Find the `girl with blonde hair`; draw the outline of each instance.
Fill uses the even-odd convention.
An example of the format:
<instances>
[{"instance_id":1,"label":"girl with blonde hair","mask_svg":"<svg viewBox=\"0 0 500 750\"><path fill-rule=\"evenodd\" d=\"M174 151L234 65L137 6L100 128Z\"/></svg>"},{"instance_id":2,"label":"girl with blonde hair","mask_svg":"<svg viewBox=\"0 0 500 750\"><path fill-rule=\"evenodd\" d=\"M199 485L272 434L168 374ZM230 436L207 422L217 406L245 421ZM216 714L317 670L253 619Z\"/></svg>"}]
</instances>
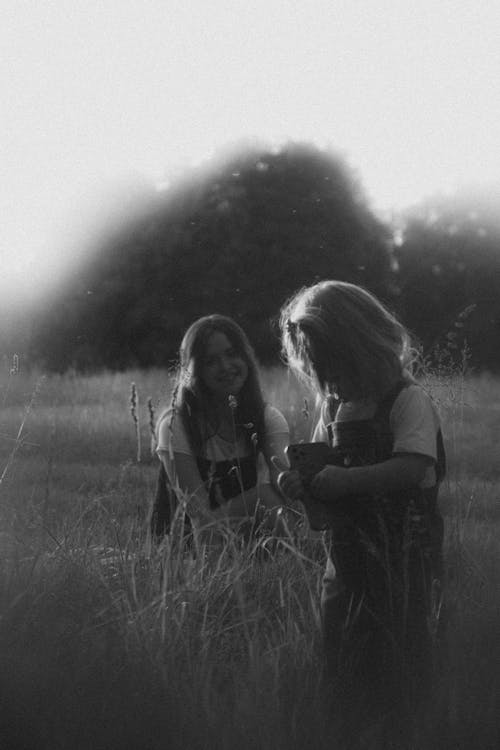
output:
<instances>
[{"instance_id":1,"label":"girl with blonde hair","mask_svg":"<svg viewBox=\"0 0 500 750\"><path fill-rule=\"evenodd\" d=\"M405 677L404 688L412 693L428 684L434 615L439 611L443 525L437 505L438 486L445 470L445 457L438 414L430 395L410 376L410 338L404 326L371 294L359 286L339 281L324 281L299 291L281 310L282 347L290 367L308 380L323 403L312 441L330 445L330 463L310 477L293 468L280 473L279 485L284 495L303 502L312 526L330 531L329 553L322 588L323 631L329 674L338 677L344 693L353 698L364 691L370 700L385 695L388 705L401 691L401 676Z\"/></svg>"}]
</instances>

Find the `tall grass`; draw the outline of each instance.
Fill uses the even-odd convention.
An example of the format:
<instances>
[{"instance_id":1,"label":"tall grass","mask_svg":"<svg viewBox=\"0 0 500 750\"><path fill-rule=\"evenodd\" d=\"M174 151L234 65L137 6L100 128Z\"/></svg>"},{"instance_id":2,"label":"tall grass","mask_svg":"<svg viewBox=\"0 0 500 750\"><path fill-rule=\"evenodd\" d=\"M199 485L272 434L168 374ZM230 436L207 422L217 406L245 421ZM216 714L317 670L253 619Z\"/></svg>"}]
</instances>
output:
<instances>
[{"instance_id":1,"label":"tall grass","mask_svg":"<svg viewBox=\"0 0 500 750\"><path fill-rule=\"evenodd\" d=\"M261 540L245 546L235 537L219 548L186 548L178 537L151 547L146 529L157 467L149 452L148 396L156 410L168 399L169 380L160 372L47 377L24 423L21 439L16 439L39 376L19 373L10 379L0 432L0 473L10 460L0 491L0 696L1 703L0 735L4 748L136 748L345 748L335 710L325 713L321 685L321 644L319 622L319 594L324 552L321 535L285 541L271 553ZM500 613L498 551L499 512L496 410L500 410L500 382L490 376L429 381L441 408L449 459L449 473L441 495L446 524L448 655L439 669L435 695L425 714L413 717L408 746L416 748L496 748L498 744L500 642L497 633ZM294 439L308 439L315 419L313 400L289 374L276 370L262 373L268 398L286 413ZM139 394L138 428L142 431L142 456L138 463L136 426L129 412L130 385L133 380ZM359 747L389 747L367 730ZM393 747L403 747L403 740L393 738Z\"/></svg>"}]
</instances>

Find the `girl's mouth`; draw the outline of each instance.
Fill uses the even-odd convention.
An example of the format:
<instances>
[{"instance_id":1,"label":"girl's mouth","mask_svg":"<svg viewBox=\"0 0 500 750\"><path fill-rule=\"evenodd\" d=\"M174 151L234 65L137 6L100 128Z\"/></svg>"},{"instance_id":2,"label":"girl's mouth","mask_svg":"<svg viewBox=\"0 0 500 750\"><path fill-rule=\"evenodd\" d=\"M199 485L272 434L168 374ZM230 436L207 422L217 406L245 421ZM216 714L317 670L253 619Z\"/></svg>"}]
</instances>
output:
<instances>
[{"instance_id":1,"label":"girl's mouth","mask_svg":"<svg viewBox=\"0 0 500 750\"><path fill-rule=\"evenodd\" d=\"M225 375L218 379L223 384L231 384L241 375L237 372L234 373Z\"/></svg>"}]
</instances>

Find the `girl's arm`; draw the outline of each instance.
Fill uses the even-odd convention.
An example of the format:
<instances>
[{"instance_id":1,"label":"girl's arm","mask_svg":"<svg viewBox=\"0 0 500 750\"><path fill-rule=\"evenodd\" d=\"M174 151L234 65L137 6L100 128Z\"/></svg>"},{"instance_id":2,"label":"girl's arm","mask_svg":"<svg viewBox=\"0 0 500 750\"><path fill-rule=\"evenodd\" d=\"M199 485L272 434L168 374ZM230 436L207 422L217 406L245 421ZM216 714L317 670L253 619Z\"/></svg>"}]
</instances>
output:
<instances>
[{"instance_id":1,"label":"girl's arm","mask_svg":"<svg viewBox=\"0 0 500 750\"><path fill-rule=\"evenodd\" d=\"M160 456L173 489L186 501L186 511L190 518L201 523L206 523L213 520L210 508L208 493L199 472L196 460L192 455L175 452L169 456L166 451L161 451Z\"/></svg>"},{"instance_id":2,"label":"girl's arm","mask_svg":"<svg viewBox=\"0 0 500 750\"><path fill-rule=\"evenodd\" d=\"M266 406L266 428L262 440L261 450L269 470L269 475L272 486L278 494L282 494L278 483L278 477L284 466L290 465L285 452L290 440L289 428L286 420L279 410L274 407Z\"/></svg>"},{"instance_id":3,"label":"girl's arm","mask_svg":"<svg viewBox=\"0 0 500 750\"><path fill-rule=\"evenodd\" d=\"M280 504L281 500L276 491L269 485L251 488L229 500L219 507L214 509L210 507L209 496L198 469L197 463L194 457L187 454L174 452L172 461L162 452L161 458L173 487L184 495L186 500L186 512L195 525L204 526L220 520L240 520L253 516L258 503L269 509L274 508Z\"/></svg>"},{"instance_id":4,"label":"girl's arm","mask_svg":"<svg viewBox=\"0 0 500 750\"><path fill-rule=\"evenodd\" d=\"M317 474L312 483L312 490L316 497L325 502L332 501L345 495L361 494L366 495L403 490L421 485L430 467L435 467L437 458L436 436L439 429L439 418L432 401L422 388L416 385L411 385L402 391L395 401L390 414L391 431L394 436L393 457L385 461L370 466L345 468L329 466Z\"/></svg>"},{"instance_id":5,"label":"girl's arm","mask_svg":"<svg viewBox=\"0 0 500 750\"><path fill-rule=\"evenodd\" d=\"M290 442L289 431L284 432L274 433L265 436L262 451L265 460L269 470L270 483L279 494L281 492L278 483L278 478L280 471L277 465L282 467L288 465L288 461L285 451Z\"/></svg>"},{"instance_id":6,"label":"girl's arm","mask_svg":"<svg viewBox=\"0 0 500 750\"><path fill-rule=\"evenodd\" d=\"M290 442L290 435L288 425L284 417L277 409L273 409L272 422L262 441L262 452L269 470L270 484L261 485L261 501L267 509L272 509L269 518L270 522L274 521L273 532L277 535L288 535L295 527L302 517L301 513L297 514L298 508L294 507L294 502L300 498L301 493L292 493L290 498L285 490L282 481L284 476L290 474L287 469L282 470L290 465L285 451Z\"/></svg>"},{"instance_id":7,"label":"girl's arm","mask_svg":"<svg viewBox=\"0 0 500 750\"><path fill-rule=\"evenodd\" d=\"M406 454L393 457L383 462L367 466L345 468L333 466L327 466L314 477L311 484L311 492L318 499L327 503L348 495L373 495L402 490L417 486L423 481L428 466L433 464L433 459L424 455L412 454Z\"/></svg>"},{"instance_id":8,"label":"girl's arm","mask_svg":"<svg viewBox=\"0 0 500 750\"><path fill-rule=\"evenodd\" d=\"M227 508L223 507L216 509L211 509L208 491L199 471L196 459L191 452L188 438L180 418L176 415L175 420L168 412L159 426L159 445L158 454L165 468L170 483L181 499L186 501L186 512L195 525L204 526L227 516ZM234 512L239 512L240 517L247 514L241 504L235 503Z\"/></svg>"}]
</instances>

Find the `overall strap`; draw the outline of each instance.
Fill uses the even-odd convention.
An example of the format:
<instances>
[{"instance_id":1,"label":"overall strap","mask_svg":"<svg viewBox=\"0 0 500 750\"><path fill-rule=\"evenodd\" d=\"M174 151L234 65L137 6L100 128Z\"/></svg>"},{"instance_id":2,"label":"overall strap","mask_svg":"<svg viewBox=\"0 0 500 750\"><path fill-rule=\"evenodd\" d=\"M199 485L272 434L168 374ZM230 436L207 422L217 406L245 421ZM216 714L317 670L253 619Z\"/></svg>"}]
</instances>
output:
<instances>
[{"instance_id":1,"label":"overall strap","mask_svg":"<svg viewBox=\"0 0 500 750\"><path fill-rule=\"evenodd\" d=\"M402 390L408 386L410 382L406 379L402 378L395 383L378 404L372 422L376 436L375 445L375 454L377 457L377 461L384 461L391 457L393 451L394 437L390 424L390 414L395 402Z\"/></svg>"},{"instance_id":2,"label":"overall strap","mask_svg":"<svg viewBox=\"0 0 500 750\"><path fill-rule=\"evenodd\" d=\"M389 391L378 404L373 419L373 423L378 426L378 432L385 437L384 444L392 450L392 437L391 440L391 446L387 446L388 438L390 432L389 425L389 416L394 403L401 391L411 383L407 379L401 378ZM334 422L336 414L341 402L331 396L327 398L326 407L326 412L330 421L327 424L328 441L331 446L333 443L333 432L332 423Z\"/></svg>"},{"instance_id":3,"label":"overall strap","mask_svg":"<svg viewBox=\"0 0 500 750\"><path fill-rule=\"evenodd\" d=\"M374 417L377 420L389 415L395 401L402 390L406 387L411 384L411 381L403 377L402 376L388 392L378 404L376 410ZM329 396L327 400L327 411L330 421L333 422L341 402L331 396Z\"/></svg>"},{"instance_id":4,"label":"overall strap","mask_svg":"<svg viewBox=\"0 0 500 750\"><path fill-rule=\"evenodd\" d=\"M447 466L446 461L446 454L444 444L443 437L441 429L439 429L437 435L437 452L436 473L437 481L440 482L442 481L446 474L446 470Z\"/></svg>"},{"instance_id":5,"label":"overall strap","mask_svg":"<svg viewBox=\"0 0 500 750\"><path fill-rule=\"evenodd\" d=\"M378 404L374 417L374 419L381 422L384 421L389 421L389 416L393 406L397 398L403 389L409 386L411 381L401 377L397 382L386 394Z\"/></svg>"}]
</instances>

